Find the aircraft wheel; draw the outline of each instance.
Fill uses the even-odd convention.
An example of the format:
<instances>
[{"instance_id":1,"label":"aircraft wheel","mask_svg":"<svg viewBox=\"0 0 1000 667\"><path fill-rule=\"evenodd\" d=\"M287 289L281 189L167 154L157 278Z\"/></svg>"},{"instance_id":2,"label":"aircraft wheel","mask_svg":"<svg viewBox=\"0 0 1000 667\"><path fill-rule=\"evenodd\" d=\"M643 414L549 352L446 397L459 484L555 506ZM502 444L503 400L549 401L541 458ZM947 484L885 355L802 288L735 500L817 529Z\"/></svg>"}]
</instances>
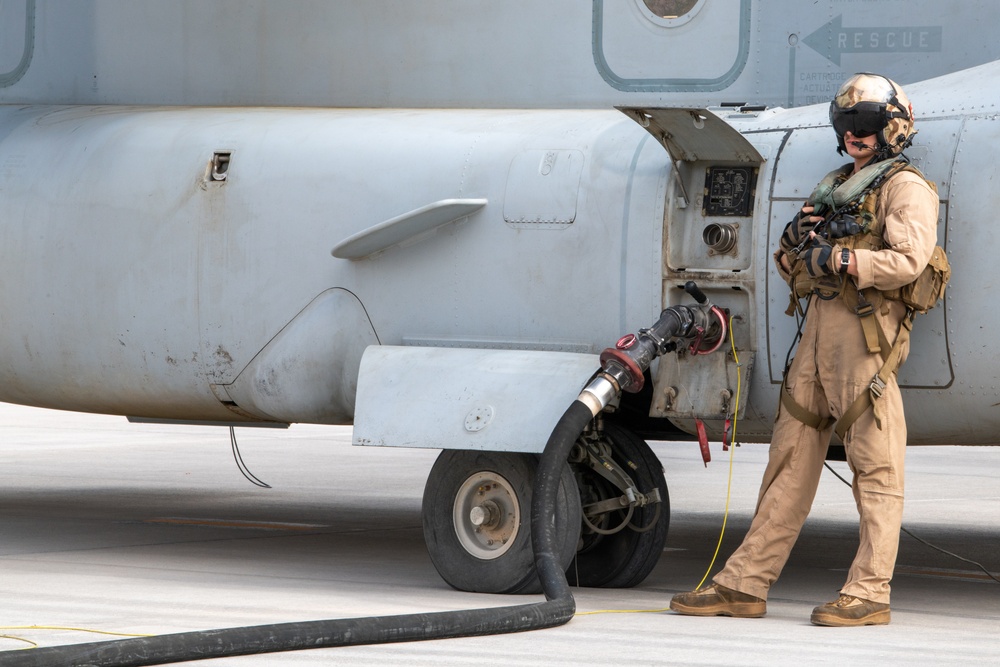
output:
<instances>
[{"instance_id":1,"label":"aircraft wheel","mask_svg":"<svg viewBox=\"0 0 1000 667\"><path fill-rule=\"evenodd\" d=\"M597 527L610 530L620 526L628 519L627 524L620 530L611 534L601 534L584 525L581 538L582 544L575 562L567 569L567 580L577 586L626 588L638 585L649 575L662 554L669 526L669 503L662 465L647 443L633 433L613 423L605 422L604 435L610 440L613 460L625 470L644 494L657 487L663 502L635 508L631 518L622 510L605 514ZM584 505L620 496L622 491L590 469L578 465L578 480Z\"/></svg>"},{"instance_id":2,"label":"aircraft wheel","mask_svg":"<svg viewBox=\"0 0 1000 667\"><path fill-rule=\"evenodd\" d=\"M425 488L422 509L424 536L432 563L445 581L457 590L486 593L532 593L542 591L536 572L530 534L530 512L533 486L538 457L532 454L457 450L444 450L431 469ZM578 546L581 524L580 500L574 476L567 463L562 474L554 517L561 546L561 562L567 567L571 562Z\"/></svg>"}]
</instances>

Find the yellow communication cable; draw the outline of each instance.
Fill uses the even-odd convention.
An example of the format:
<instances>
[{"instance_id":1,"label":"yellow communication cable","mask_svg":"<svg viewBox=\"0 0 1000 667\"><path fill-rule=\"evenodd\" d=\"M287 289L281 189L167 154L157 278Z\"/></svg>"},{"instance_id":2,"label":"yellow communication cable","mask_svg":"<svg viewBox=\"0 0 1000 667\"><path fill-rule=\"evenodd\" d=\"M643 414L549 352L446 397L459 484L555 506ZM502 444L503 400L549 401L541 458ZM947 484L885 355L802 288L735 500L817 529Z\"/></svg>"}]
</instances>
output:
<instances>
[{"instance_id":1,"label":"yellow communication cable","mask_svg":"<svg viewBox=\"0 0 1000 667\"><path fill-rule=\"evenodd\" d=\"M733 420L732 436L730 440L730 450L729 477L723 523L715 552L704 576L696 588L700 588L703 584L711 571L719 552L725 531L728 515L731 492L733 467L733 457L736 446L736 431L741 392L741 379L740 370L741 366L735 346L733 331L733 316L729 317L729 329L731 348L737 368L737 387ZM624 610L614 609L577 612L574 616L616 613L660 613L669 611L669 607L657 609L644 609Z\"/></svg>"},{"instance_id":2,"label":"yellow communication cable","mask_svg":"<svg viewBox=\"0 0 1000 667\"><path fill-rule=\"evenodd\" d=\"M108 631L93 629L74 627L32 625L25 626L0 626L0 630L47 630L70 631L128 637L151 637L156 635L127 633Z\"/></svg>"},{"instance_id":3,"label":"yellow communication cable","mask_svg":"<svg viewBox=\"0 0 1000 667\"><path fill-rule=\"evenodd\" d=\"M151 637L155 635L114 632L86 628L55 626L27 625L29 626L0 626L0 630L45 630L81 632L126 637ZM13 640L23 642L32 645L22 650L29 650L40 647L38 643L26 638L3 634L0 638Z\"/></svg>"},{"instance_id":4,"label":"yellow communication cable","mask_svg":"<svg viewBox=\"0 0 1000 667\"><path fill-rule=\"evenodd\" d=\"M37 648L39 645L38 643L28 639L12 635L0 635L0 639L7 639L21 642L25 643L30 644L29 649Z\"/></svg>"},{"instance_id":5,"label":"yellow communication cable","mask_svg":"<svg viewBox=\"0 0 1000 667\"><path fill-rule=\"evenodd\" d=\"M733 417L732 435L730 443L729 474L725 507L723 521L715 551L704 576L698 584L696 590L701 588L711 572L720 550L727 524L732 486L734 453L736 446L736 434L741 392L741 377L740 370L741 366L735 346L732 329L733 317L729 318L731 347L737 369L737 387Z\"/></svg>"}]
</instances>

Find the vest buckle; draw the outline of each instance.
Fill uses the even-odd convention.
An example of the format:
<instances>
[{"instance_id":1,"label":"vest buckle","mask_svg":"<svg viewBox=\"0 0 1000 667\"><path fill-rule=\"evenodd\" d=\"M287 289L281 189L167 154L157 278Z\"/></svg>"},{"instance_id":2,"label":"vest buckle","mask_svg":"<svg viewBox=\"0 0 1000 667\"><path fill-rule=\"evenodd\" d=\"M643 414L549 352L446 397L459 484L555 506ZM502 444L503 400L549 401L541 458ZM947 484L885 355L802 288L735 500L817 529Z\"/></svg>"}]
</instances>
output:
<instances>
[{"instance_id":1,"label":"vest buckle","mask_svg":"<svg viewBox=\"0 0 1000 667\"><path fill-rule=\"evenodd\" d=\"M876 374L873 378L869 386L869 389L873 398L880 398L882 395L887 384Z\"/></svg>"}]
</instances>

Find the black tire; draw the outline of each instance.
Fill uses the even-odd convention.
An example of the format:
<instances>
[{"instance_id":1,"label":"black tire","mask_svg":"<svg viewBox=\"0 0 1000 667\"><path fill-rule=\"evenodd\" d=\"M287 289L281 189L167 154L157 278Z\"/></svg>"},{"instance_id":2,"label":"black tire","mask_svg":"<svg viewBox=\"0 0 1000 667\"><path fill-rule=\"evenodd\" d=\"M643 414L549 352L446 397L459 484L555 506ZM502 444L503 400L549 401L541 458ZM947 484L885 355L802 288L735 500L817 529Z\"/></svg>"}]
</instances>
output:
<instances>
[{"instance_id":1,"label":"black tire","mask_svg":"<svg viewBox=\"0 0 1000 667\"><path fill-rule=\"evenodd\" d=\"M542 590L535 569L530 530L531 499L538 457L532 454L457 450L444 450L431 469L424 491L422 511L425 541L432 562L444 581L458 590L486 593L536 593ZM574 475L567 463L561 477L555 520L561 543L560 560L567 568L572 561L578 545L581 525L580 499ZM470 507L485 507L487 502L492 503L490 520L478 532L470 517ZM497 539L509 535L507 542Z\"/></svg>"},{"instance_id":2,"label":"black tire","mask_svg":"<svg viewBox=\"0 0 1000 667\"><path fill-rule=\"evenodd\" d=\"M626 429L613 423L606 422L603 431L612 444L612 457L629 475L644 494L658 487L662 503L636 508L630 520L631 525L641 528L652 526L650 530L638 532L629 527L610 535L600 535L583 526L582 545L575 562L567 569L567 578L571 585L594 587L626 588L638 585L650 574L662 554L668 531L670 510L666 484L661 463L645 441ZM578 466L578 480L584 504L620 495L620 491L590 469ZM608 523L614 527L626 518L625 511L610 513Z\"/></svg>"}]
</instances>

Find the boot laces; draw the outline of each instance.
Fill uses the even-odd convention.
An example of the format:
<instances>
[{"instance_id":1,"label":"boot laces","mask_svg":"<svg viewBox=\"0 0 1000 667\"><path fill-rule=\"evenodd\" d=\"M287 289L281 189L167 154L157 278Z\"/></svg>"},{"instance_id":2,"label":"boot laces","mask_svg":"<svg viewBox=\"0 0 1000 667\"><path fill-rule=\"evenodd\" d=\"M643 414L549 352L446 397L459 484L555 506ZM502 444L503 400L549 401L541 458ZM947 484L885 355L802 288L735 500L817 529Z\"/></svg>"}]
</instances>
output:
<instances>
[{"instance_id":1,"label":"boot laces","mask_svg":"<svg viewBox=\"0 0 1000 667\"><path fill-rule=\"evenodd\" d=\"M860 603L860 599L854 596L846 595L842 594L832 605L839 608L846 608L852 606L856 603Z\"/></svg>"}]
</instances>

